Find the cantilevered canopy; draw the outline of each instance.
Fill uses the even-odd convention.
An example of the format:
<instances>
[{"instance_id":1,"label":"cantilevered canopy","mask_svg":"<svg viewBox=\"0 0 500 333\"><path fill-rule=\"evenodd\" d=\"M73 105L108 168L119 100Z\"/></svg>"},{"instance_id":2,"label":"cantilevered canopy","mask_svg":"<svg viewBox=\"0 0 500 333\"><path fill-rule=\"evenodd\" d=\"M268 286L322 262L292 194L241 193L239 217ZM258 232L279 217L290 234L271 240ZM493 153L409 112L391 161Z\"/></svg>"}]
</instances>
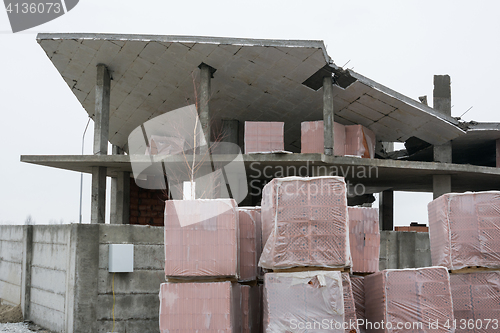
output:
<instances>
[{"instance_id":1,"label":"cantilevered canopy","mask_svg":"<svg viewBox=\"0 0 500 333\"><path fill-rule=\"evenodd\" d=\"M215 119L227 119L271 121L285 121L285 148L296 152L300 146L300 122L322 119L322 90L308 84L320 70L335 74L335 120L344 124L361 124L373 130L379 139L385 141L403 141L412 135L433 144L440 144L455 138L464 133L455 119L441 114L426 106L374 82L352 71L339 68L330 59L322 41L264 40L199 37L91 34L39 34L37 38L39 43L90 116L94 116L96 65L102 63L108 66L112 76L111 91L110 142L123 148L131 131L144 122L164 113L197 102L196 93L198 66L203 62L216 70L212 82L211 113Z\"/></svg>"}]
</instances>

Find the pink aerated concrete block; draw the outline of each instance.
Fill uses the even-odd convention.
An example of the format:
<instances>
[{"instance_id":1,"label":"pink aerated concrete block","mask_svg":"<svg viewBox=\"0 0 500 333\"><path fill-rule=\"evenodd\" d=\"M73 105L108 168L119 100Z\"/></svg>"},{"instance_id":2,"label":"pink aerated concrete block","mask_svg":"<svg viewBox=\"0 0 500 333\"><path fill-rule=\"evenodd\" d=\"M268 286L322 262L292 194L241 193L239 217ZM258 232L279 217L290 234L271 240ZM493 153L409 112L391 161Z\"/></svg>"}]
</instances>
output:
<instances>
[{"instance_id":1,"label":"pink aerated concrete block","mask_svg":"<svg viewBox=\"0 0 500 333\"><path fill-rule=\"evenodd\" d=\"M310 122L301 122L301 153L324 153L324 121L312 121ZM334 154L337 156L341 156L345 155L345 138L346 140L345 126L341 124L334 122Z\"/></svg>"},{"instance_id":2,"label":"pink aerated concrete block","mask_svg":"<svg viewBox=\"0 0 500 333\"><path fill-rule=\"evenodd\" d=\"M350 277L354 301L355 301L356 315L356 319L365 321L365 301L364 280L364 276L359 276L351 275ZM365 328L363 324L358 326L359 331L363 333L365 332Z\"/></svg>"},{"instance_id":3,"label":"pink aerated concrete block","mask_svg":"<svg viewBox=\"0 0 500 333\"><path fill-rule=\"evenodd\" d=\"M460 194L456 193L445 194L434 200L428 204L429 222L429 231L431 250L432 264L446 267L451 270L455 270L470 266L478 266L492 268L500 268L500 192L496 191L487 192L465 193Z\"/></svg>"},{"instance_id":4,"label":"pink aerated concrete block","mask_svg":"<svg viewBox=\"0 0 500 333\"><path fill-rule=\"evenodd\" d=\"M236 202L232 199L221 199L205 200L166 200L165 217L165 273L167 277L240 277L240 273L238 253L239 239L239 222Z\"/></svg>"},{"instance_id":5,"label":"pink aerated concrete block","mask_svg":"<svg viewBox=\"0 0 500 333\"><path fill-rule=\"evenodd\" d=\"M441 332L455 332L450 324L454 321L449 275L447 269L443 267L425 267L427 268L386 270L366 276L364 280L365 294L365 311L366 321L365 325L367 332L408 332L412 333ZM386 323L384 329L377 329L377 324L382 322ZM429 323L437 323L437 327L429 326Z\"/></svg>"},{"instance_id":6,"label":"pink aerated concrete block","mask_svg":"<svg viewBox=\"0 0 500 333\"><path fill-rule=\"evenodd\" d=\"M500 308L500 272L496 271L490 272L480 272L460 274L450 274L450 282L453 302L454 314L457 328L456 332L499 332Z\"/></svg>"},{"instance_id":7,"label":"pink aerated concrete block","mask_svg":"<svg viewBox=\"0 0 500 333\"><path fill-rule=\"evenodd\" d=\"M284 149L284 122L258 122L246 121L245 124L244 138L245 150L245 154L254 153L261 153L283 151Z\"/></svg>"},{"instance_id":8,"label":"pink aerated concrete block","mask_svg":"<svg viewBox=\"0 0 500 333\"><path fill-rule=\"evenodd\" d=\"M192 332L217 333L222 332L233 333L237 333L241 332L241 307L240 302L241 292L238 284L229 282L213 282L209 283L164 283L160 285L160 302L159 321L160 333L179 333Z\"/></svg>"},{"instance_id":9,"label":"pink aerated concrete block","mask_svg":"<svg viewBox=\"0 0 500 333\"><path fill-rule=\"evenodd\" d=\"M262 225L263 239L266 243L258 266L269 269L280 269L294 267L314 266L325 267L343 267L350 266L351 262L347 213L346 185L342 177L289 177L285 178L275 178L264 187L262 198Z\"/></svg>"},{"instance_id":10,"label":"pink aerated concrete block","mask_svg":"<svg viewBox=\"0 0 500 333\"><path fill-rule=\"evenodd\" d=\"M346 125L345 128L345 143L346 141L345 150L345 155L350 155L357 156L365 158L374 158L375 152L375 135L372 131L365 127L361 125Z\"/></svg>"},{"instance_id":11,"label":"pink aerated concrete block","mask_svg":"<svg viewBox=\"0 0 500 333\"><path fill-rule=\"evenodd\" d=\"M351 272L358 272L369 273L378 272L379 268L380 239L379 222L379 214L378 209L365 207L348 207L349 218L350 244L352 263Z\"/></svg>"},{"instance_id":12,"label":"pink aerated concrete block","mask_svg":"<svg viewBox=\"0 0 500 333\"><path fill-rule=\"evenodd\" d=\"M327 332L344 333L343 326L336 327L333 323L344 323L344 308L342 278L339 271L306 271L304 272L282 273L266 273L264 279L264 294L263 298L264 314L264 332ZM310 327L314 322L326 324L328 327Z\"/></svg>"},{"instance_id":13,"label":"pink aerated concrete block","mask_svg":"<svg viewBox=\"0 0 500 333\"><path fill-rule=\"evenodd\" d=\"M262 235L260 217L260 207L238 207L239 221L240 245L240 268L241 280L255 280L259 276L258 267L258 262L260 258L261 248L261 239Z\"/></svg>"},{"instance_id":14,"label":"pink aerated concrete block","mask_svg":"<svg viewBox=\"0 0 500 333\"><path fill-rule=\"evenodd\" d=\"M351 281L349 273L345 272L341 273L342 277L343 292L344 306L344 321L346 325L345 333L355 333L355 332L359 333L360 331L357 324L357 319L355 303Z\"/></svg>"}]
</instances>

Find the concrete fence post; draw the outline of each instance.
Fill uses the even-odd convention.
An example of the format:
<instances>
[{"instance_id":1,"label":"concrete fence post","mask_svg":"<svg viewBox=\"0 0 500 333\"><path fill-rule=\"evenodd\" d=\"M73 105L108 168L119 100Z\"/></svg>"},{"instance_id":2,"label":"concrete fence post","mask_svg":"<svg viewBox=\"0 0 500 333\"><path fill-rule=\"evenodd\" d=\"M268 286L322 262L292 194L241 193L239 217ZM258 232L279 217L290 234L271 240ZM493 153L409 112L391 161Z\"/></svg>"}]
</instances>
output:
<instances>
[{"instance_id":1,"label":"concrete fence post","mask_svg":"<svg viewBox=\"0 0 500 333\"><path fill-rule=\"evenodd\" d=\"M31 287L31 274L33 251L33 225L27 225L23 227L23 249L22 270L21 293L21 305L24 319L29 321L30 315L30 309Z\"/></svg>"}]
</instances>

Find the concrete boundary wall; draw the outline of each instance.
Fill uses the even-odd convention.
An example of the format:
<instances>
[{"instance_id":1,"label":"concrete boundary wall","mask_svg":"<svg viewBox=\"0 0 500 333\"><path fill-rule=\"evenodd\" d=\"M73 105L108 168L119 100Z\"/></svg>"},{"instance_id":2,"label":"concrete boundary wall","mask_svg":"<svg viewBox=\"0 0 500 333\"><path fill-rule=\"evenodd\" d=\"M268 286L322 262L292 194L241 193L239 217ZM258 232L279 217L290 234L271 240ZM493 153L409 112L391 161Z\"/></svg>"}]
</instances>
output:
<instances>
[{"instance_id":1,"label":"concrete boundary wall","mask_svg":"<svg viewBox=\"0 0 500 333\"><path fill-rule=\"evenodd\" d=\"M21 304L22 291L23 253L25 232L27 226L2 225L0 228L0 296L3 304L14 305Z\"/></svg>"},{"instance_id":2,"label":"concrete boundary wall","mask_svg":"<svg viewBox=\"0 0 500 333\"><path fill-rule=\"evenodd\" d=\"M390 269L415 268L432 266L430 250L430 246L429 233L425 232L414 232L392 231L381 231L379 262L379 270Z\"/></svg>"}]
</instances>

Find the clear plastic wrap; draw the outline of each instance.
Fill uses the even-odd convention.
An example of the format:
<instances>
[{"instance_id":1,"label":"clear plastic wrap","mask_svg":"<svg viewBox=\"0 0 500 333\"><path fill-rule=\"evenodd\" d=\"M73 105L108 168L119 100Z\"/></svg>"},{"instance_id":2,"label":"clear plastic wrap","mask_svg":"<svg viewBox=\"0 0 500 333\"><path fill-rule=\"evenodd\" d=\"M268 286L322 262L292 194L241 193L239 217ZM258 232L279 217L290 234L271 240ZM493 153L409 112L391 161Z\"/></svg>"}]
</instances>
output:
<instances>
[{"instance_id":1,"label":"clear plastic wrap","mask_svg":"<svg viewBox=\"0 0 500 333\"><path fill-rule=\"evenodd\" d=\"M375 152L375 148L376 140L375 135L372 131L365 127L361 125L345 125L345 143L346 141L345 150L345 155L359 156L365 158L374 158Z\"/></svg>"},{"instance_id":2,"label":"clear plastic wrap","mask_svg":"<svg viewBox=\"0 0 500 333\"><path fill-rule=\"evenodd\" d=\"M160 291L159 296L160 300L159 321L160 333L179 333L192 332L217 333L221 332L236 333L241 333L241 305L240 301L241 293L239 284L228 282L212 282L210 283L164 283L160 285Z\"/></svg>"},{"instance_id":3,"label":"clear plastic wrap","mask_svg":"<svg viewBox=\"0 0 500 333\"><path fill-rule=\"evenodd\" d=\"M242 333L259 333L261 326L261 300L262 290L261 286L257 285L253 286L245 285L241 285L241 300L242 322Z\"/></svg>"},{"instance_id":4,"label":"clear plastic wrap","mask_svg":"<svg viewBox=\"0 0 500 333\"><path fill-rule=\"evenodd\" d=\"M451 295L449 274L445 267L425 267L427 268L386 270L366 276L364 280L365 294L365 315L367 321L365 325L367 332L410 332L414 333L437 332L455 332L453 325L453 307ZM385 323L384 329L377 330L376 323L381 323Z\"/></svg>"},{"instance_id":5,"label":"clear plastic wrap","mask_svg":"<svg viewBox=\"0 0 500 333\"><path fill-rule=\"evenodd\" d=\"M308 271L292 273L265 273L263 302L264 306L264 329L266 333L328 332L343 333L344 311L343 290L341 273L337 271Z\"/></svg>"},{"instance_id":6,"label":"clear plastic wrap","mask_svg":"<svg viewBox=\"0 0 500 333\"><path fill-rule=\"evenodd\" d=\"M450 281L453 303L454 313L457 328L456 332L498 332L500 328L499 326L500 314L500 272L495 271L489 272L480 272L461 274L450 274Z\"/></svg>"},{"instance_id":7,"label":"clear plastic wrap","mask_svg":"<svg viewBox=\"0 0 500 333\"><path fill-rule=\"evenodd\" d=\"M301 153L324 153L324 121L312 121L310 122L301 122ZM334 154L337 156L345 156L345 126L341 124L334 122Z\"/></svg>"},{"instance_id":8,"label":"clear plastic wrap","mask_svg":"<svg viewBox=\"0 0 500 333\"><path fill-rule=\"evenodd\" d=\"M259 153L280 152L284 151L284 122L259 122L245 121L245 127L244 136L245 154L254 153Z\"/></svg>"},{"instance_id":9,"label":"clear plastic wrap","mask_svg":"<svg viewBox=\"0 0 500 333\"><path fill-rule=\"evenodd\" d=\"M260 217L260 207L238 207L239 219L240 245L240 270L241 280L255 280L259 275L258 262L260 258L261 248L261 239L262 235Z\"/></svg>"},{"instance_id":10,"label":"clear plastic wrap","mask_svg":"<svg viewBox=\"0 0 500 333\"><path fill-rule=\"evenodd\" d=\"M355 302L353 294L353 290L349 273L344 272L341 273L342 277L343 293L344 303L344 320L347 325L345 328L345 333L358 333L360 332L358 328Z\"/></svg>"},{"instance_id":11,"label":"clear plastic wrap","mask_svg":"<svg viewBox=\"0 0 500 333\"><path fill-rule=\"evenodd\" d=\"M232 199L215 199L209 200L199 199L197 200L167 200L165 211L165 273L167 277L235 277L240 278L239 257L239 222L236 202Z\"/></svg>"},{"instance_id":12,"label":"clear plastic wrap","mask_svg":"<svg viewBox=\"0 0 500 333\"><path fill-rule=\"evenodd\" d=\"M379 225L379 212L377 208L359 207L348 207L349 218L350 246L352 262L351 272L362 272L371 273L380 271L379 270L380 236Z\"/></svg>"},{"instance_id":13,"label":"clear plastic wrap","mask_svg":"<svg viewBox=\"0 0 500 333\"><path fill-rule=\"evenodd\" d=\"M288 177L286 178L275 178L264 187L262 198L262 239L266 241L259 263L261 267L269 269L280 269L309 266L337 268L351 266L349 242L348 222L346 192L346 185L343 177Z\"/></svg>"},{"instance_id":14,"label":"clear plastic wrap","mask_svg":"<svg viewBox=\"0 0 500 333\"><path fill-rule=\"evenodd\" d=\"M500 268L500 191L483 192L453 193L443 195L428 204L429 228L432 264L446 267L451 270L456 270L470 266L478 266L492 268Z\"/></svg>"},{"instance_id":15,"label":"clear plastic wrap","mask_svg":"<svg viewBox=\"0 0 500 333\"><path fill-rule=\"evenodd\" d=\"M358 320L362 320L364 323L365 317L365 299L364 280L364 276L358 276L352 275L350 276L353 295L356 311L356 316ZM363 333L366 331L363 325L359 325L358 328L361 333Z\"/></svg>"}]
</instances>

